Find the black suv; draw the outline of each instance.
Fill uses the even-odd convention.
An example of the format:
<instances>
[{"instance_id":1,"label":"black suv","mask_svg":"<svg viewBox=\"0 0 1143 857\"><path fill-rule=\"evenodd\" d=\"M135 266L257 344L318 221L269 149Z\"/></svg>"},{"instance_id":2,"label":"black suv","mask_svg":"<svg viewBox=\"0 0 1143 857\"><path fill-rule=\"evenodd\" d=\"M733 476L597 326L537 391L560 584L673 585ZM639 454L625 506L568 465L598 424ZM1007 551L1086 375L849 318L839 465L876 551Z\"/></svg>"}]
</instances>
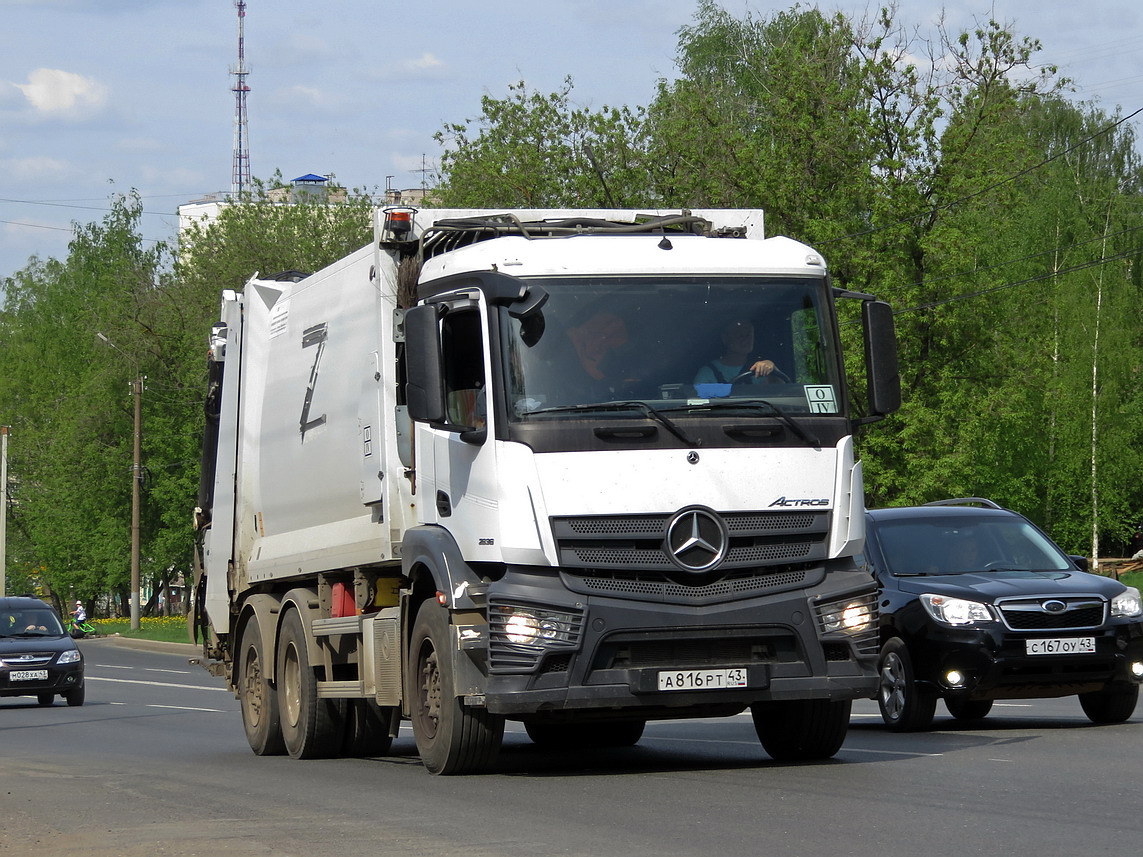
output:
<instances>
[{"instance_id":1,"label":"black suv","mask_svg":"<svg viewBox=\"0 0 1143 857\"><path fill-rule=\"evenodd\" d=\"M880 682L877 700L885 723L896 732L929 728L940 697L953 717L965 720L984 718L996 699L1078 696L1084 713L1096 724L1126 721L1135 710L1143 674L1143 610L1139 590L1086 571L1086 559L1066 555L1050 538L1023 516L980 498L961 498L921 506L868 510L865 560L880 586Z\"/></svg>"},{"instance_id":2,"label":"black suv","mask_svg":"<svg viewBox=\"0 0 1143 857\"><path fill-rule=\"evenodd\" d=\"M41 706L51 705L56 695L62 695L70 706L83 705L85 694L83 657L75 643L66 632L56 611L42 600L32 597L2 597L0 601L0 697L19 696L35 696Z\"/></svg>"}]
</instances>

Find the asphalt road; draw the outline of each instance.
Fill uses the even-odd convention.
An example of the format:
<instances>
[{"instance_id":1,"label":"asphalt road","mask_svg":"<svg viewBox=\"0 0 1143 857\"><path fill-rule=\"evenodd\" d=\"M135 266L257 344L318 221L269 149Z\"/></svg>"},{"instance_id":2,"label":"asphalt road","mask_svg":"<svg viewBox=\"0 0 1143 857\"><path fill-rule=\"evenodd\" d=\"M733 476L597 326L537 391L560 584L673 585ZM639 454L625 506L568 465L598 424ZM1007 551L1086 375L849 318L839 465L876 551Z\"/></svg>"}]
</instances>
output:
<instances>
[{"instance_id":1,"label":"asphalt road","mask_svg":"<svg viewBox=\"0 0 1143 857\"><path fill-rule=\"evenodd\" d=\"M884 731L872 702L858 703L849 737L835 760L811 765L782 765L769 760L758 744L748 717L650 724L638 747L616 751L563 753L540 750L511 722L497 771L480 777L432 778L419 764L407 724L385 758L297 761L284 757L255 758L246 745L236 701L219 682L175 652L140 651L99 640L81 642L87 662L87 705L40 708L32 698L0 700L0 854L90 857L373 855L496 857L575 855L711 857L790 855L1091 855L1136 853L1143 831L1143 706L1127 725L1090 726L1074 698L999 705L982 725L968 729L939 712L933 732L900 736Z\"/></svg>"}]
</instances>

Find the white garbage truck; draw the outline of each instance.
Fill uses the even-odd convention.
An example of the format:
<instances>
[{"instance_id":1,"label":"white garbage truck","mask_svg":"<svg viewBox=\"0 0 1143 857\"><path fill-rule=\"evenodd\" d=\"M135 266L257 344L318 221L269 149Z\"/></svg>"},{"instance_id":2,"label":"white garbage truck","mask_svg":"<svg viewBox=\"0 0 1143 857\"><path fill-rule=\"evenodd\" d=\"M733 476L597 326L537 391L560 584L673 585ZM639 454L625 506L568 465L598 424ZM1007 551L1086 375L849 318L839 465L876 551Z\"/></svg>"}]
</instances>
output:
<instances>
[{"instance_id":1,"label":"white garbage truck","mask_svg":"<svg viewBox=\"0 0 1143 857\"><path fill-rule=\"evenodd\" d=\"M851 700L875 695L878 632L875 584L853 561L864 541L863 482L852 433L898 408L900 389L891 309L870 295L835 288L820 253L787 237L764 238L762 211L451 210L377 209L373 243L320 271L251 278L242 292L226 291L211 338L192 626L204 649L200 662L234 689L253 752L308 757L383 755L408 720L424 767L433 774L476 773L493 767L508 720L540 745L599 748L634 745L648 721L750 714L763 749L776 760L820 759L835 755L846 736ZM861 301L866 385L857 402L847 388L837 309L839 300Z\"/></svg>"}]
</instances>

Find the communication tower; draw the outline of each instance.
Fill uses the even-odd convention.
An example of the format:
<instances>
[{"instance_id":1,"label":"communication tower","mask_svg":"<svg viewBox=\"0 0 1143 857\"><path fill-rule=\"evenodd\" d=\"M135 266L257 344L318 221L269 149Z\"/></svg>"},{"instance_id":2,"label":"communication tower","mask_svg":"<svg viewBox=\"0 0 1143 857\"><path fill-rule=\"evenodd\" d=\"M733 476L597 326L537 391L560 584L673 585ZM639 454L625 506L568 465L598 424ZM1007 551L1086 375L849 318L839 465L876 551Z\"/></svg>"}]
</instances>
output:
<instances>
[{"instance_id":1,"label":"communication tower","mask_svg":"<svg viewBox=\"0 0 1143 857\"><path fill-rule=\"evenodd\" d=\"M232 90L235 94L234 140L232 174L232 193L239 196L251 185L250 159L248 138L247 97L250 88L246 81L249 70L245 63L244 50L244 20L246 12L246 0L234 0L238 15L238 58L237 65L231 68L230 73L234 76L235 80Z\"/></svg>"}]
</instances>

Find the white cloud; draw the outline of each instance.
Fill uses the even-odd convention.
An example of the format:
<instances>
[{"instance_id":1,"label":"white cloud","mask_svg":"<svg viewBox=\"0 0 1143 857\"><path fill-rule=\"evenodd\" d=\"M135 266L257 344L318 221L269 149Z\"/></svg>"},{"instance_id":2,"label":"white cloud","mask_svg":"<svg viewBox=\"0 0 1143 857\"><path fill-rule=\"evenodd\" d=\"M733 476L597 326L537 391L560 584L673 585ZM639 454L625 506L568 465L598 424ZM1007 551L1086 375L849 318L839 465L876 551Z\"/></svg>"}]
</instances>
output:
<instances>
[{"instance_id":1,"label":"white cloud","mask_svg":"<svg viewBox=\"0 0 1143 857\"><path fill-rule=\"evenodd\" d=\"M71 164L61 160L45 156L34 156L30 157L0 160L0 169L4 174L18 176L23 180L50 181L57 181L74 177L75 171Z\"/></svg>"},{"instance_id":2,"label":"white cloud","mask_svg":"<svg viewBox=\"0 0 1143 857\"><path fill-rule=\"evenodd\" d=\"M387 81L406 80L439 79L447 72L447 64L435 55L429 52L424 52L419 57L390 62L371 70L365 74L368 78Z\"/></svg>"},{"instance_id":3,"label":"white cloud","mask_svg":"<svg viewBox=\"0 0 1143 857\"><path fill-rule=\"evenodd\" d=\"M16 84L32 107L41 114L71 118L78 118L99 110L107 103L109 90L106 86L91 78L59 69L40 68L30 72L27 84Z\"/></svg>"}]
</instances>

